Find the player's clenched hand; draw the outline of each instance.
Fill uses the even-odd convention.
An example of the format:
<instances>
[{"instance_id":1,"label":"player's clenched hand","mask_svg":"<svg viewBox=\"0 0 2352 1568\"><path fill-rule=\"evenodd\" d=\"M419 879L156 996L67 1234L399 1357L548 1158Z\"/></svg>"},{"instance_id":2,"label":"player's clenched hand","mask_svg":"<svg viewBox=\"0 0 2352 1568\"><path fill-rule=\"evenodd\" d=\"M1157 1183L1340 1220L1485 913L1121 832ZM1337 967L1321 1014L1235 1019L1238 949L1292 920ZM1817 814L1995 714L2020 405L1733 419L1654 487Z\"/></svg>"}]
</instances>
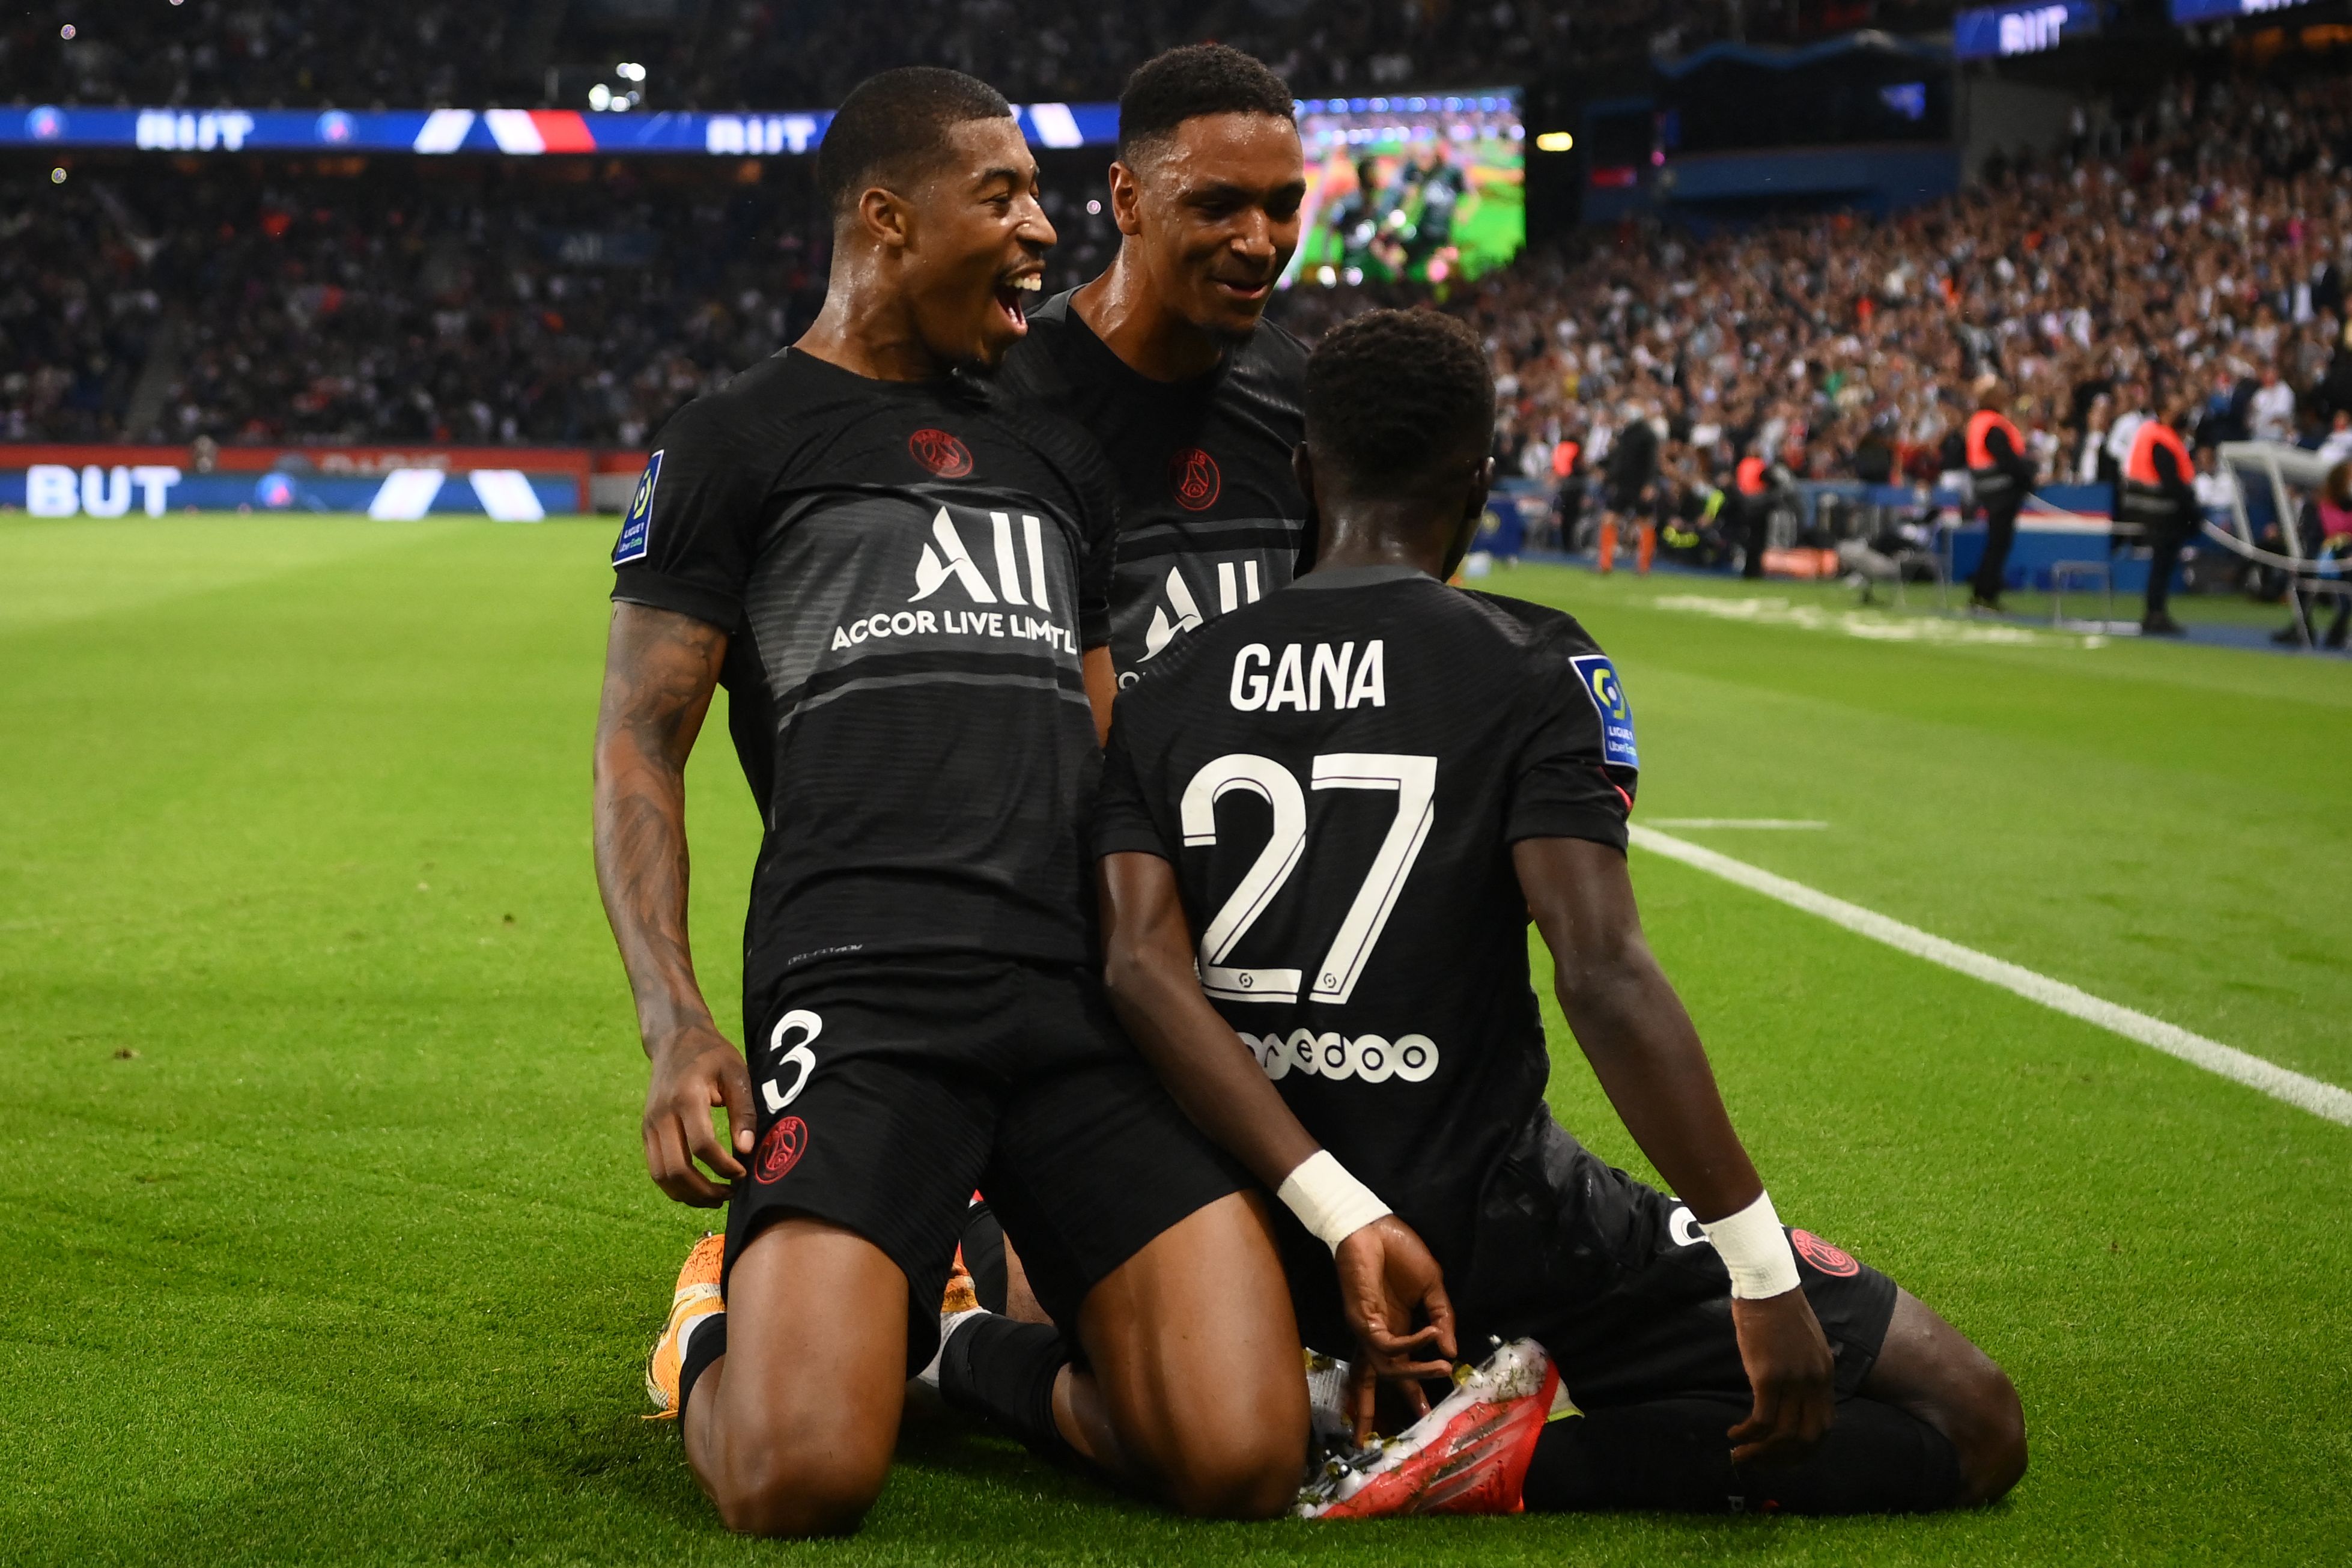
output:
<instances>
[{"instance_id":1,"label":"player's clenched hand","mask_svg":"<svg viewBox=\"0 0 2352 1568\"><path fill-rule=\"evenodd\" d=\"M1380 1380L1397 1380L1416 1415L1427 1413L1428 1404L1417 1380L1449 1376L1456 1349L1453 1311L1439 1266L1415 1231L1391 1214L1356 1229L1342 1240L1333 1255L1343 1310L1360 1342L1352 1396L1358 1444L1368 1442L1372 1430L1374 1399ZM1425 1321L1414 1329L1416 1314Z\"/></svg>"},{"instance_id":2,"label":"player's clenched hand","mask_svg":"<svg viewBox=\"0 0 2352 1568\"><path fill-rule=\"evenodd\" d=\"M650 1050L651 1075L642 1128L648 1170L654 1183L672 1199L698 1206L718 1206L728 1199L728 1183L744 1174L737 1155L751 1153L755 1130L749 1070L740 1051L707 1023L683 1028ZM710 1110L723 1105L726 1109L733 1151L730 1151L714 1133ZM724 1181L714 1182L696 1166L697 1161Z\"/></svg>"},{"instance_id":3,"label":"player's clenched hand","mask_svg":"<svg viewBox=\"0 0 2352 1568\"><path fill-rule=\"evenodd\" d=\"M1734 1463L1788 1464L1802 1458L1829 1429L1834 1417L1833 1362L1822 1331L1801 1288L1760 1300L1732 1299L1731 1310L1739 1352L1753 1390L1754 1403L1748 1418L1728 1430Z\"/></svg>"}]
</instances>

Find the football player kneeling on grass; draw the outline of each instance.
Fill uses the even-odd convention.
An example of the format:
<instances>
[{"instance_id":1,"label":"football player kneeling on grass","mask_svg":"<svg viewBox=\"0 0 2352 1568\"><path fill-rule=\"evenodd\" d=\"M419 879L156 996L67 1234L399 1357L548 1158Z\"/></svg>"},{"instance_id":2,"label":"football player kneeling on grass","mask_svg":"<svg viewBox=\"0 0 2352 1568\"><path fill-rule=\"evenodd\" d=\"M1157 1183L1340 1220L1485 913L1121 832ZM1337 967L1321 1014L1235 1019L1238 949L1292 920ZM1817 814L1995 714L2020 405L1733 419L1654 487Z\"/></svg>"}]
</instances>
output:
<instances>
[{"instance_id":1,"label":"football player kneeling on grass","mask_svg":"<svg viewBox=\"0 0 2352 1568\"><path fill-rule=\"evenodd\" d=\"M966 1324L958 1343L996 1346L1029 1438L1195 1515L1261 1517L1287 1508L1309 1425L1297 1341L1265 1201L1180 1111L1121 1037L1095 969L1081 826L1113 681L1108 647L1115 491L1087 437L1046 414L1008 404L973 375L1020 339L1054 232L1040 205L1037 169L1009 104L978 80L935 68L903 68L860 85L832 119L815 164L835 223L825 308L796 344L680 411L665 428L620 537L596 769L596 863L652 1066L643 1131L649 1173L674 1198L729 1207L729 1230L688 1257L647 1381L722 1519L745 1532L801 1536L854 1531L887 1479L908 1375L932 1362L950 1267L975 1185L987 1191L1045 1308L1067 1327L1087 1364L1026 1379L1024 1325ZM719 683L731 689L730 731L765 823L742 952L750 1060L719 1032L690 960L684 766Z\"/></svg>"},{"instance_id":2,"label":"football player kneeling on grass","mask_svg":"<svg viewBox=\"0 0 2352 1568\"><path fill-rule=\"evenodd\" d=\"M1785 1230L1725 1110L1696 1029L1643 942L1625 858L1638 756L1628 700L1610 659L1565 613L1445 586L1484 506L1495 392L1469 331L1435 313L1372 312L1336 330L1309 360L1300 479L1320 532L1314 571L1171 648L1118 704L1096 823L1109 994L1133 1037L1190 1116L1281 1198L1285 1263L1307 1343L1357 1357L1344 1452L1308 1489L1301 1510L1324 1516L1531 1508L1925 1511L1998 1499L2026 1467L2022 1411L2009 1378L1979 1350L1893 1280L1805 1230ZM1678 1196L1656 1191L1601 1162L1552 1121L1543 1100L1549 1058L1524 938L1529 914L1553 956L1564 1016L1628 1130ZM1418 1378L1461 1356L1486 1362L1397 1439L1372 1438L1375 1373L1426 1409ZM1414 1279L1405 1226L1426 1241L1433 1274Z\"/></svg>"}]
</instances>

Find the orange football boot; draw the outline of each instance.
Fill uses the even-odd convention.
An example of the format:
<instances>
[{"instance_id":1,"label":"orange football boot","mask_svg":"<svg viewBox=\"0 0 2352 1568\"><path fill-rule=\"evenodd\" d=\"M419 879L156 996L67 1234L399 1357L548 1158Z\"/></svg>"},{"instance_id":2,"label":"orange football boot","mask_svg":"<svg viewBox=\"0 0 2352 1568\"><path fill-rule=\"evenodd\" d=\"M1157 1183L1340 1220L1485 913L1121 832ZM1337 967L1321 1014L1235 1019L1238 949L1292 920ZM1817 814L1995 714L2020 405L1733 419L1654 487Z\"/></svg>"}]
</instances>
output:
<instances>
[{"instance_id":1,"label":"orange football boot","mask_svg":"<svg viewBox=\"0 0 2352 1568\"><path fill-rule=\"evenodd\" d=\"M658 1410L646 1419L675 1419L679 1409L679 1381L688 1331L706 1317L725 1310L719 1288L724 1257L724 1235L707 1234L691 1248L678 1275L667 1323L648 1355L644 1381L646 1390Z\"/></svg>"}]
</instances>

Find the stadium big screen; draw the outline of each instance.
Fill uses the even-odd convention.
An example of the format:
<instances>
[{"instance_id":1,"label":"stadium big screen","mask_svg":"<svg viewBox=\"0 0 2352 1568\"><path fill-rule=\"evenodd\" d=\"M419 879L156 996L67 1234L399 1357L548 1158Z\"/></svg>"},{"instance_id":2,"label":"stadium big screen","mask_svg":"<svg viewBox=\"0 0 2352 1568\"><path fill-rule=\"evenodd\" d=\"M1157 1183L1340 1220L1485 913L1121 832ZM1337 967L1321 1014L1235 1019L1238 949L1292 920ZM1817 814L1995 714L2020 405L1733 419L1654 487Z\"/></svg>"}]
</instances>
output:
<instances>
[{"instance_id":1,"label":"stadium big screen","mask_svg":"<svg viewBox=\"0 0 2352 1568\"><path fill-rule=\"evenodd\" d=\"M1516 89L1493 89L1440 96L1304 100L1298 121L1307 158L1307 224L1303 240L1284 281L1322 284L1410 280L1442 286L1450 279L1475 277L1513 258L1526 243L1525 133Z\"/></svg>"}]
</instances>

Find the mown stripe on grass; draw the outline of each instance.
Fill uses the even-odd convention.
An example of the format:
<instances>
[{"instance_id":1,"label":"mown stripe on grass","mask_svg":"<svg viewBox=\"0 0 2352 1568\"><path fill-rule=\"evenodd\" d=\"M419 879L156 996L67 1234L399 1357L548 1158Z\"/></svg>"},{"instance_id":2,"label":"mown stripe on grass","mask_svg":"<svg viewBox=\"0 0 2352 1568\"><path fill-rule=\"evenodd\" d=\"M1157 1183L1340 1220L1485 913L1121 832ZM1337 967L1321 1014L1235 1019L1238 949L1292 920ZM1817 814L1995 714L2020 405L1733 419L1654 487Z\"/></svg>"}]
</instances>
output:
<instances>
[{"instance_id":1,"label":"mown stripe on grass","mask_svg":"<svg viewBox=\"0 0 2352 1568\"><path fill-rule=\"evenodd\" d=\"M2067 984L1969 948L1654 828L1635 825L1631 830L1633 845L1701 869L1916 956L1990 983L2053 1009L2093 1024L2330 1121L2352 1127L2352 1092L2099 997Z\"/></svg>"}]
</instances>

